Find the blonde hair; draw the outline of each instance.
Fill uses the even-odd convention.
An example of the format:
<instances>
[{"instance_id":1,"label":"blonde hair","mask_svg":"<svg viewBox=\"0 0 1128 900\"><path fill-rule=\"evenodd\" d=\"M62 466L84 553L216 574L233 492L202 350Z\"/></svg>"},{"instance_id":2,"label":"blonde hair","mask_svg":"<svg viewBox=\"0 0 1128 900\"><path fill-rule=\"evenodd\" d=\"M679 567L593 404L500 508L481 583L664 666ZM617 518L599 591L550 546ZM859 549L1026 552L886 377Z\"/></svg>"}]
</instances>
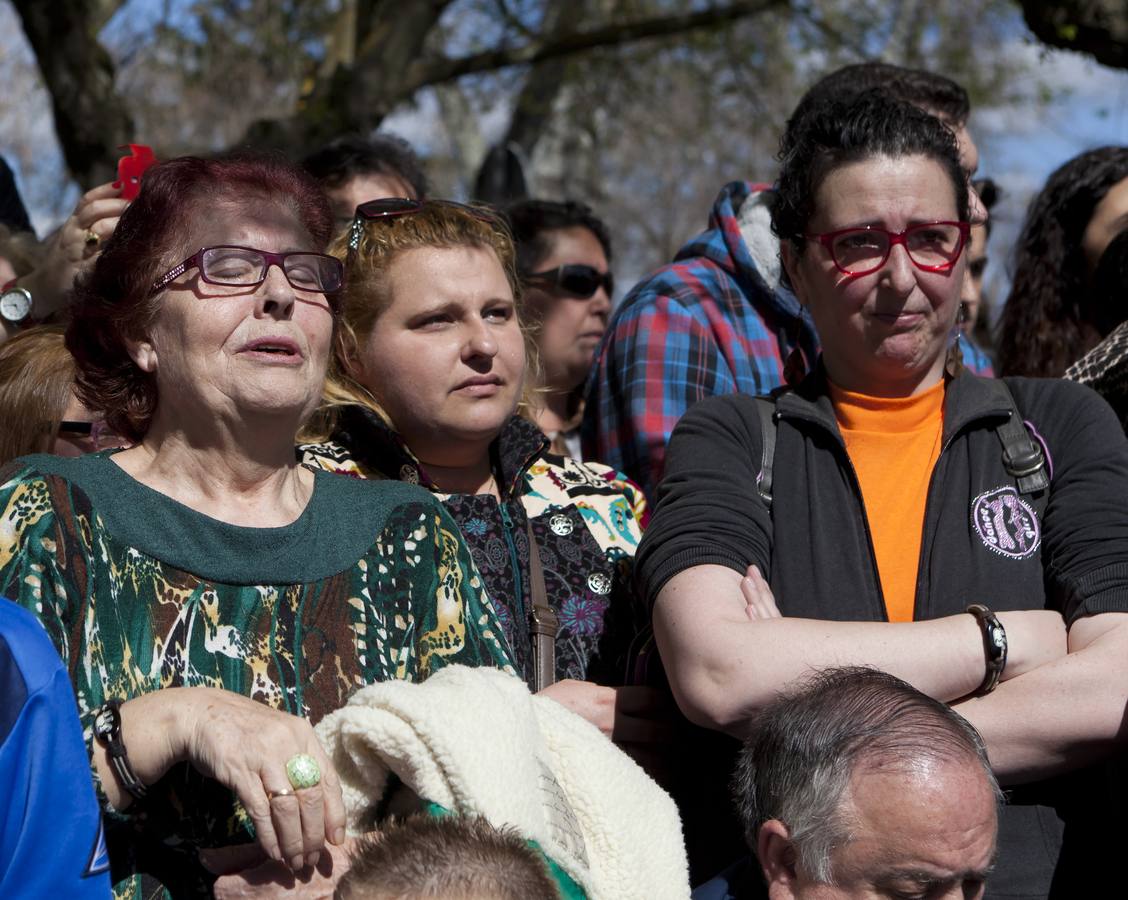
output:
<instances>
[{"instance_id":1,"label":"blonde hair","mask_svg":"<svg viewBox=\"0 0 1128 900\"><path fill-rule=\"evenodd\" d=\"M424 201L418 211L363 224L356 249L350 250L350 228L335 238L327 251L345 263L345 286L338 296L339 314L322 402L300 434L300 440L318 441L327 439L335 429L340 408L359 404L375 412L394 429L396 425L371 392L353 376L352 369L362 345L393 300L389 276L391 265L399 255L413 249L467 247L492 250L502 267L516 303L517 320L524 339L526 366L525 386L517 412L526 413L535 389L538 366L534 339L522 316L521 287L516 267L516 250L505 222L488 207L470 207L446 201Z\"/></svg>"},{"instance_id":2,"label":"blonde hair","mask_svg":"<svg viewBox=\"0 0 1128 900\"><path fill-rule=\"evenodd\" d=\"M56 324L31 328L16 335L0 345L0 420L5 424L0 430L0 464L30 453L50 452L61 420L71 398L75 375L75 363L64 343L64 328Z\"/></svg>"}]
</instances>

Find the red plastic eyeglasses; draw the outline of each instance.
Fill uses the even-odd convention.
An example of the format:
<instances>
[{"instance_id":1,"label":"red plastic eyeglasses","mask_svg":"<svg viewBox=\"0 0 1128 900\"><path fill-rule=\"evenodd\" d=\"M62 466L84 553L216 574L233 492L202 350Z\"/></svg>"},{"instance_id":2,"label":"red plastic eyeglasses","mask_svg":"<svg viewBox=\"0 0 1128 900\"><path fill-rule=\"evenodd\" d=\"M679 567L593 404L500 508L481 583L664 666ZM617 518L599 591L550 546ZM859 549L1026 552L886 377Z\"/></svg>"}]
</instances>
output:
<instances>
[{"instance_id":1,"label":"red plastic eyeglasses","mask_svg":"<svg viewBox=\"0 0 1128 900\"><path fill-rule=\"evenodd\" d=\"M968 240L971 225L966 222L941 221L914 225L897 234L876 225L844 229L817 234L805 234L805 238L817 241L828 251L837 269L844 274L855 276L870 274L885 265L894 245L900 244L904 246L912 263L919 269L930 272L941 272L949 270L954 266Z\"/></svg>"}]
</instances>

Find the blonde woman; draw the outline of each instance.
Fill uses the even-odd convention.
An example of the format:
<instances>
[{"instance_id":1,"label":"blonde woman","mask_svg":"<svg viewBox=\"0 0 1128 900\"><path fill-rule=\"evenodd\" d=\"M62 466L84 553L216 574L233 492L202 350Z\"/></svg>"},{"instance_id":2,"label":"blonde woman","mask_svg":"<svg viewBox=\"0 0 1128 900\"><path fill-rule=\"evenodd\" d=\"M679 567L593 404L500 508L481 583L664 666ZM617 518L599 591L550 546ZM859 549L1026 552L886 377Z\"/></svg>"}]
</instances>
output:
<instances>
[{"instance_id":1,"label":"blonde woman","mask_svg":"<svg viewBox=\"0 0 1128 900\"><path fill-rule=\"evenodd\" d=\"M635 486L609 467L551 454L544 433L517 413L528 366L513 245L505 226L491 212L448 202L390 199L361 204L349 232L339 237L329 251L345 261L346 279L336 344L319 425L323 443L304 447L305 462L366 477L399 479L421 484L440 497L464 533L524 679L624 742L649 739L654 695L642 688L622 688L626 651L639 619L630 590L631 563L643 524L646 500Z\"/></svg>"}]
</instances>

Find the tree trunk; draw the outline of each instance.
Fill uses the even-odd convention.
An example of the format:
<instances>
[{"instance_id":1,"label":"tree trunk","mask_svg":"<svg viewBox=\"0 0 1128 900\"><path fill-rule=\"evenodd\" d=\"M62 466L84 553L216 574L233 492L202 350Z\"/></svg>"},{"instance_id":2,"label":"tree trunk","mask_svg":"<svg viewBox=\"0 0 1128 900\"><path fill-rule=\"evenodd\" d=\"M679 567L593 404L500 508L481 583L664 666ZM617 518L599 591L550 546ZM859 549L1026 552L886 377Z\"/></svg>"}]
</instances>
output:
<instances>
[{"instance_id":1,"label":"tree trunk","mask_svg":"<svg viewBox=\"0 0 1128 900\"><path fill-rule=\"evenodd\" d=\"M116 148L133 140L133 124L129 112L115 91L113 61L96 38L97 30L112 14L115 4L93 0L57 0L48 4L37 0L13 0L52 100L56 130L68 168L82 187L87 188L116 178L116 160L121 154Z\"/></svg>"}]
</instances>

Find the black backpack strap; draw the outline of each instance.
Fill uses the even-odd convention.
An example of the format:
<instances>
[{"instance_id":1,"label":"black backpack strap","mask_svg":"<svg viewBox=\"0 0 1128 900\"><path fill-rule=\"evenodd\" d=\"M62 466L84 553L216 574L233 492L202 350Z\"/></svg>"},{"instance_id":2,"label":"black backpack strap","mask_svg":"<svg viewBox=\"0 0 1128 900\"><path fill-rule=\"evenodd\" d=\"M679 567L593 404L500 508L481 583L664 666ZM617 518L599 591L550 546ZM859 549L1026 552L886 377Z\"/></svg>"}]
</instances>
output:
<instances>
[{"instance_id":1,"label":"black backpack strap","mask_svg":"<svg viewBox=\"0 0 1128 900\"><path fill-rule=\"evenodd\" d=\"M755 397L761 428L762 451L761 466L757 485L759 494L770 512L772 504L772 494L773 472L777 427L775 415L776 407L774 397Z\"/></svg>"},{"instance_id":2,"label":"black backpack strap","mask_svg":"<svg viewBox=\"0 0 1128 900\"><path fill-rule=\"evenodd\" d=\"M994 429L1002 445L1002 458L1006 470L1016 481L1018 492L1023 495L1039 493L1048 490L1050 485L1043 449L1039 441L1032 438L1008 386L1002 379L992 379L987 382L1000 400L1010 408L1010 416Z\"/></svg>"}]
</instances>

